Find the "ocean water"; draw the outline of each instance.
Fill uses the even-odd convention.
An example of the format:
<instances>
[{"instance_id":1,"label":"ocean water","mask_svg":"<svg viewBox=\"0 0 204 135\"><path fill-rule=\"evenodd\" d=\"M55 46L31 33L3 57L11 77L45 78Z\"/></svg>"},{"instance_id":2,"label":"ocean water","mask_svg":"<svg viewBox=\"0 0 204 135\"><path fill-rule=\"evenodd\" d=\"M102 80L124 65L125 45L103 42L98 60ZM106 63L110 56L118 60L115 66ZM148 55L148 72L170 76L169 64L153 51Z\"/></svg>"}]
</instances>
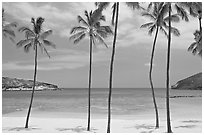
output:
<instances>
[{"instance_id":1,"label":"ocean water","mask_svg":"<svg viewBox=\"0 0 204 135\"><path fill-rule=\"evenodd\" d=\"M70 89L66 89L59 91L36 91L34 97L33 106L33 110L43 112L65 112L73 113L77 112L82 113L87 113L88 93L88 89L78 88L80 89L74 89L68 88ZM151 89L145 88L114 88L112 95L112 113L116 115L122 115L141 114L145 112L153 113L154 112L152 100L152 96ZM2 114L8 114L13 112L22 111L28 108L30 100L31 91L2 91ZM91 109L92 113L104 114L107 113L108 89L102 88L92 88L91 93ZM185 95L189 97L189 98L200 97L202 96L202 91L184 90L170 90L170 96L173 97L177 96L181 96L180 99L186 99ZM159 89L155 89L156 98L159 109L165 109L165 94L166 90L161 88ZM173 102L179 102L174 100L176 98L171 98L170 101ZM203 104L200 99L197 104Z\"/></svg>"}]
</instances>

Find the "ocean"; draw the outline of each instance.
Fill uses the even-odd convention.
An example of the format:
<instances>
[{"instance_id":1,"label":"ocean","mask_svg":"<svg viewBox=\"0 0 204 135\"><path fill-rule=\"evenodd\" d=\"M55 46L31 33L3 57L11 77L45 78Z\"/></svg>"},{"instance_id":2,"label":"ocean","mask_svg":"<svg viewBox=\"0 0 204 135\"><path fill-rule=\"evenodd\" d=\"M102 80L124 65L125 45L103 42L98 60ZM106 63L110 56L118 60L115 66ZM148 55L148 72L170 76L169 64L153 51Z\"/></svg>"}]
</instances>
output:
<instances>
[{"instance_id":1,"label":"ocean","mask_svg":"<svg viewBox=\"0 0 204 135\"><path fill-rule=\"evenodd\" d=\"M33 110L35 111L47 113L57 112L72 113L78 112L81 113L87 113L88 93L88 89L84 88L67 88L62 90L56 91L35 91L34 99L33 104ZM154 113L154 108L152 100L152 96L151 89L145 88L114 88L112 95L112 114L117 115L130 115L141 114L145 112ZM15 112L22 111L28 108L30 101L31 91L2 91L2 112L3 116L10 113ZM108 89L102 88L92 88L91 93L91 112L98 114L107 114ZM183 103L189 104L191 102L182 101L184 99L189 99L196 97L202 97L202 91L198 90L170 90L170 104L177 101L179 105L179 101ZM165 109L165 95L166 89L160 88L155 89L156 100L159 109ZM202 100L198 100L198 104L202 104ZM181 100L175 101L176 98Z\"/></svg>"}]
</instances>

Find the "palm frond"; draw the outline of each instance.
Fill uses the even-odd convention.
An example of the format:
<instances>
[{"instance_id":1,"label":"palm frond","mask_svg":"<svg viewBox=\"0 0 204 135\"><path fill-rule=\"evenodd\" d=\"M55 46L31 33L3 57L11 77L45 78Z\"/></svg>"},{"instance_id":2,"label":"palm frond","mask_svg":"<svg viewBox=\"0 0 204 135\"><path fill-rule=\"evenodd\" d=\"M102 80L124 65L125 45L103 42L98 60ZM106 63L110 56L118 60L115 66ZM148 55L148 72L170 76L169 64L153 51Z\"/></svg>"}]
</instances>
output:
<instances>
[{"instance_id":1,"label":"palm frond","mask_svg":"<svg viewBox=\"0 0 204 135\"><path fill-rule=\"evenodd\" d=\"M180 36L180 33L178 29L174 27L171 27L171 33L175 35L176 36ZM166 27L169 29L169 26Z\"/></svg>"},{"instance_id":2,"label":"palm frond","mask_svg":"<svg viewBox=\"0 0 204 135\"><path fill-rule=\"evenodd\" d=\"M140 13L142 14L142 16L148 17L153 20L157 20L156 19L155 15L154 17L151 13L145 12Z\"/></svg>"},{"instance_id":3,"label":"palm frond","mask_svg":"<svg viewBox=\"0 0 204 135\"><path fill-rule=\"evenodd\" d=\"M15 37L15 32L13 30L9 29L3 29L3 33L6 35L8 35L12 37Z\"/></svg>"},{"instance_id":4,"label":"palm frond","mask_svg":"<svg viewBox=\"0 0 204 135\"><path fill-rule=\"evenodd\" d=\"M160 31L164 33L164 34L168 39L168 35L166 30L162 27L160 27Z\"/></svg>"},{"instance_id":5,"label":"palm frond","mask_svg":"<svg viewBox=\"0 0 204 135\"><path fill-rule=\"evenodd\" d=\"M126 2L126 5L134 10L137 9L143 9L144 11L144 8L140 6L140 3L138 2Z\"/></svg>"},{"instance_id":6,"label":"palm frond","mask_svg":"<svg viewBox=\"0 0 204 135\"><path fill-rule=\"evenodd\" d=\"M80 31L87 30L87 28L82 26L75 26L77 27L73 27L70 32L70 34L74 34L76 31Z\"/></svg>"},{"instance_id":7,"label":"palm frond","mask_svg":"<svg viewBox=\"0 0 204 135\"><path fill-rule=\"evenodd\" d=\"M30 28L26 27L21 27L17 30L20 32L28 31L34 35L35 35L34 30L33 32Z\"/></svg>"},{"instance_id":8,"label":"palm frond","mask_svg":"<svg viewBox=\"0 0 204 135\"><path fill-rule=\"evenodd\" d=\"M24 40L20 40L16 45L17 47L21 47L24 46L29 43L33 42L33 39L26 39Z\"/></svg>"},{"instance_id":9,"label":"palm frond","mask_svg":"<svg viewBox=\"0 0 204 135\"><path fill-rule=\"evenodd\" d=\"M104 37L102 37L97 33L94 34L95 40L96 38L99 42L100 43L104 44L106 47L107 49L108 47L103 38Z\"/></svg>"},{"instance_id":10,"label":"palm frond","mask_svg":"<svg viewBox=\"0 0 204 135\"><path fill-rule=\"evenodd\" d=\"M91 24L90 16L89 15L87 10L85 10L84 13L86 17L88 22L87 23L88 25L86 26L90 26Z\"/></svg>"},{"instance_id":11,"label":"palm frond","mask_svg":"<svg viewBox=\"0 0 204 135\"><path fill-rule=\"evenodd\" d=\"M43 41L44 45L54 47L52 48L56 48L56 45L53 43L49 41L44 39Z\"/></svg>"},{"instance_id":12,"label":"palm frond","mask_svg":"<svg viewBox=\"0 0 204 135\"><path fill-rule=\"evenodd\" d=\"M194 42L189 46L188 51L191 51L196 47L197 43L198 42Z\"/></svg>"},{"instance_id":13,"label":"palm frond","mask_svg":"<svg viewBox=\"0 0 204 135\"><path fill-rule=\"evenodd\" d=\"M42 49L50 59L50 56L46 48L43 44L39 42L39 46L41 47L41 51Z\"/></svg>"},{"instance_id":14,"label":"palm frond","mask_svg":"<svg viewBox=\"0 0 204 135\"><path fill-rule=\"evenodd\" d=\"M14 22L7 24L6 27L17 27L18 23L17 22Z\"/></svg>"},{"instance_id":15,"label":"palm frond","mask_svg":"<svg viewBox=\"0 0 204 135\"><path fill-rule=\"evenodd\" d=\"M177 12L180 17L186 21L189 21L188 15L186 11L181 7L176 4L175 3L175 7Z\"/></svg>"},{"instance_id":16,"label":"palm frond","mask_svg":"<svg viewBox=\"0 0 204 135\"><path fill-rule=\"evenodd\" d=\"M154 22L149 22L151 23L147 23L140 26L140 28L146 28L151 26L154 25Z\"/></svg>"},{"instance_id":17,"label":"palm frond","mask_svg":"<svg viewBox=\"0 0 204 135\"><path fill-rule=\"evenodd\" d=\"M180 20L179 16L177 15L179 14L173 14L175 15L171 15L171 17L170 17L172 22L179 22ZM169 16L168 16L164 18L164 21L167 22L169 21Z\"/></svg>"},{"instance_id":18,"label":"palm frond","mask_svg":"<svg viewBox=\"0 0 204 135\"><path fill-rule=\"evenodd\" d=\"M69 40L70 38L70 40L78 38L82 35L86 33L84 31L80 31L82 32L79 32L70 36Z\"/></svg>"},{"instance_id":19,"label":"palm frond","mask_svg":"<svg viewBox=\"0 0 204 135\"><path fill-rule=\"evenodd\" d=\"M82 24L86 25L84 26L89 26L89 24L79 15L77 16L78 22L78 23L82 22Z\"/></svg>"},{"instance_id":20,"label":"palm frond","mask_svg":"<svg viewBox=\"0 0 204 135\"><path fill-rule=\"evenodd\" d=\"M85 38L86 34L84 33L85 34L81 34L79 37L74 40L74 44L76 44L84 38Z\"/></svg>"},{"instance_id":21,"label":"palm frond","mask_svg":"<svg viewBox=\"0 0 204 135\"><path fill-rule=\"evenodd\" d=\"M108 35L114 34L113 33L113 32L110 26L100 26L97 30L103 31Z\"/></svg>"},{"instance_id":22,"label":"palm frond","mask_svg":"<svg viewBox=\"0 0 204 135\"><path fill-rule=\"evenodd\" d=\"M32 42L29 43L24 46L24 50L27 54L32 46Z\"/></svg>"},{"instance_id":23,"label":"palm frond","mask_svg":"<svg viewBox=\"0 0 204 135\"><path fill-rule=\"evenodd\" d=\"M47 38L47 37L53 33L53 31L52 30L48 30L44 32L40 35L40 37L42 40Z\"/></svg>"},{"instance_id":24,"label":"palm frond","mask_svg":"<svg viewBox=\"0 0 204 135\"><path fill-rule=\"evenodd\" d=\"M109 6L110 2L95 2L95 4L98 8L105 9Z\"/></svg>"},{"instance_id":25,"label":"palm frond","mask_svg":"<svg viewBox=\"0 0 204 135\"><path fill-rule=\"evenodd\" d=\"M154 26L149 27L148 34L151 35L152 35L153 31L156 29L156 25L152 25Z\"/></svg>"}]
</instances>

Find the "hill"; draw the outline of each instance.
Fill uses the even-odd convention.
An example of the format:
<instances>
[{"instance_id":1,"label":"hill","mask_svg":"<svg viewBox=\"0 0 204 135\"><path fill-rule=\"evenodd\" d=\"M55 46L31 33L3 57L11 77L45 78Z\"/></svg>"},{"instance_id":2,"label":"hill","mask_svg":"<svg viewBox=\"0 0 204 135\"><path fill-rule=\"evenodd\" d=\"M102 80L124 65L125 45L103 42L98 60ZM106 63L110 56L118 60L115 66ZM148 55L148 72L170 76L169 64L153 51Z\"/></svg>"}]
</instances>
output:
<instances>
[{"instance_id":1,"label":"hill","mask_svg":"<svg viewBox=\"0 0 204 135\"><path fill-rule=\"evenodd\" d=\"M185 89L198 90L202 90L202 73L197 73L199 74L196 74L185 79L179 81L174 85L170 88L174 89Z\"/></svg>"},{"instance_id":2,"label":"hill","mask_svg":"<svg viewBox=\"0 0 204 135\"><path fill-rule=\"evenodd\" d=\"M2 77L2 90L6 91L7 90L32 90L33 84L33 80L28 80L13 78L6 77ZM59 89L57 85L50 84L48 83L40 82L36 82L36 90L57 90Z\"/></svg>"}]
</instances>

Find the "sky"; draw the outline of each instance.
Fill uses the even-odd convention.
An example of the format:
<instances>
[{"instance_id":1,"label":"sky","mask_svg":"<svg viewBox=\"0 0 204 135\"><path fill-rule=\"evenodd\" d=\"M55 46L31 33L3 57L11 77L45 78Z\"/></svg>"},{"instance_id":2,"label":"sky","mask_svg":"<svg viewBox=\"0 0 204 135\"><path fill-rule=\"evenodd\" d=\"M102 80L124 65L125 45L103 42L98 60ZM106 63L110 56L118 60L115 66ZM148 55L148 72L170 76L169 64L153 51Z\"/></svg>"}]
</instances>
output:
<instances>
[{"instance_id":1,"label":"sky","mask_svg":"<svg viewBox=\"0 0 204 135\"><path fill-rule=\"evenodd\" d=\"M30 2L26 3L22 2L3 2L2 6L5 10L5 17L8 22L18 22L18 27L25 26L31 27L30 21L32 17L36 18L40 16L46 19L43 25L43 30L53 29L53 34L48 39L56 44L56 49L51 48L47 48L51 58L48 58L46 54L39 51L38 58L38 65L37 80L40 81L56 84L60 87L73 88L84 88L88 87L89 53L89 40L86 38L78 44L73 44L73 42L69 40L71 27L78 26L77 15L84 17L84 11L96 10L96 8L93 2L42 2L38 3L34 2ZM113 78L113 87L118 88L149 88L150 86L148 77L150 58L154 34L148 35L147 29L140 29L141 25L150 21L149 19L141 16L141 11L129 9L124 3L120 3L118 34L116 46L116 51ZM170 85L174 84L178 81L192 75L202 71L202 61L200 57L192 55L187 49L194 40L193 32L198 28L198 19L190 17L190 22L181 21L177 23L172 24L179 29L181 34L179 37L172 36L170 68ZM10 41L9 38L2 37L2 76L29 79L33 79L34 67L34 54L32 49L28 54L24 52L23 48L17 48L15 44ZM104 88L108 87L109 77L109 69L111 56L113 35L105 40L109 47L107 48L101 44L97 44L93 49L92 83L92 87L99 88ZM167 44L167 38L161 33L159 33L155 53L153 69L153 81L155 87L164 88L166 84L166 66ZM110 6L103 13L106 17L106 21L102 25L110 25L111 15L112 11ZM16 35L15 41L17 42L24 39L24 35L16 30L15 29Z\"/></svg>"}]
</instances>

